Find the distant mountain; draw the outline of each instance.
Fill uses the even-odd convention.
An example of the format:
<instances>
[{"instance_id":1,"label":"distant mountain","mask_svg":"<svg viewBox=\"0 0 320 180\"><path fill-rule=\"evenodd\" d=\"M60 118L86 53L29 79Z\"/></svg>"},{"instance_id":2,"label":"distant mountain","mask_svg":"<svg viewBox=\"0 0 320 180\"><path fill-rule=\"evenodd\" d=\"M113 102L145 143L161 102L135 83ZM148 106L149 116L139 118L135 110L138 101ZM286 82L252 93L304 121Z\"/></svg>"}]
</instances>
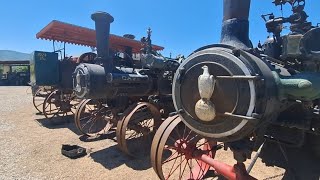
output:
<instances>
[{"instance_id":1,"label":"distant mountain","mask_svg":"<svg viewBox=\"0 0 320 180\"><path fill-rule=\"evenodd\" d=\"M9 50L0 50L0 61L15 61L30 60L31 56L31 54L25 53Z\"/></svg>"}]
</instances>

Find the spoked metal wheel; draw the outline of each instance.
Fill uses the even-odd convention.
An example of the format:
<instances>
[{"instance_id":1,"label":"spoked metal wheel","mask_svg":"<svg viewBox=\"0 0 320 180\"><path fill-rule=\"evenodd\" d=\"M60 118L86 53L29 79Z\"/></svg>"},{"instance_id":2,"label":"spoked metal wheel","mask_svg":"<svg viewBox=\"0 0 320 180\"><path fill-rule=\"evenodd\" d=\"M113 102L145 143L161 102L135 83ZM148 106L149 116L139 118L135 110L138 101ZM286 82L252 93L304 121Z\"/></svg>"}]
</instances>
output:
<instances>
[{"instance_id":1,"label":"spoked metal wheel","mask_svg":"<svg viewBox=\"0 0 320 180\"><path fill-rule=\"evenodd\" d=\"M48 119L52 119L54 117L65 117L67 116L75 113L77 105L79 104L74 95L75 94L64 93L58 90L56 90L50 93L50 94L45 100L43 104L43 112L44 116Z\"/></svg>"},{"instance_id":2,"label":"spoked metal wheel","mask_svg":"<svg viewBox=\"0 0 320 180\"><path fill-rule=\"evenodd\" d=\"M161 123L161 116L158 108L153 105L149 103L139 103L129 107L124 113L123 118L119 121L118 121L116 133L118 145L121 150L127 154L131 156L138 157L142 157L150 154L150 149L153 137L157 129Z\"/></svg>"},{"instance_id":3,"label":"spoked metal wheel","mask_svg":"<svg viewBox=\"0 0 320 180\"><path fill-rule=\"evenodd\" d=\"M113 117L110 108L107 107L106 104L99 100L85 99L79 105L76 112L75 119L75 123L79 131L88 136L96 136L100 135L105 134L110 130L113 125L111 121Z\"/></svg>"},{"instance_id":4,"label":"spoked metal wheel","mask_svg":"<svg viewBox=\"0 0 320 180\"><path fill-rule=\"evenodd\" d=\"M37 111L42 114L43 112L43 104L46 98L51 92L50 90L42 89L44 88L39 88L35 93L33 96L33 104Z\"/></svg>"},{"instance_id":5,"label":"spoked metal wheel","mask_svg":"<svg viewBox=\"0 0 320 180\"><path fill-rule=\"evenodd\" d=\"M177 115L165 120L159 128L152 143L151 152L151 162L154 169L160 179L202 179L210 168L210 166L194 158L194 153L199 150L203 153L213 158L215 155L215 151L211 151L211 147L217 144L214 142L208 142L207 140L200 137L182 123L181 118Z\"/></svg>"}]
</instances>

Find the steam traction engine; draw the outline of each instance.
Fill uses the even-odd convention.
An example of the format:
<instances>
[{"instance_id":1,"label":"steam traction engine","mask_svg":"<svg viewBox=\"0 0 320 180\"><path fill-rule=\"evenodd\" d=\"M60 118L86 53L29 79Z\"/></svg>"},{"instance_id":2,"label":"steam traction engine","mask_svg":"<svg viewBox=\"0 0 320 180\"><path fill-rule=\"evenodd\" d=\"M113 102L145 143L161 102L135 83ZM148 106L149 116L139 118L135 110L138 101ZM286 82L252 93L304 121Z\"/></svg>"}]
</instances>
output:
<instances>
[{"instance_id":1,"label":"steam traction engine","mask_svg":"<svg viewBox=\"0 0 320 180\"><path fill-rule=\"evenodd\" d=\"M41 87L34 96L34 104L37 110L42 113L47 119L51 119L55 117L64 117L72 114L76 110L76 106L78 102L72 91L72 80L71 76L76 64L70 57L66 57L58 61L58 53L54 52L47 52L35 51L31 63L31 83L37 86ZM50 89L49 91L46 89Z\"/></svg>"},{"instance_id":2,"label":"steam traction engine","mask_svg":"<svg viewBox=\"0 0 320 180\"><path fill-rule=\"evenodd\" d=\"M71 56L66 56L66 52L65 44L69 43L81 45L86 45L83 41L83 37L81 33L89 31L89 29L54 20L41 30L36 36L38 39L53 40L53 52L34 51L31 63L31 83L33 87L34 94L33 101L35 107L39 112L44 114L46 118L52 119L51 118L59 116L64 116L73 114L76 109L78 102L72 90L72 74L76 66L81 62L94 63L95 54L91 52L84 53L80 57L76 58ZM56 49L56 41L65 43L62 49Z\"/></svg>"},{"instance_id":3,"label":"steam traction engine","mask_svg":"<svg viewBox=\"0 0 320 180\"><path fill-rule=\"evenodd\" d=\"M73 89L77 97L85 99L99 101L100 104L95 111L90 113L89 118L83 119L79 118L78 124L84 132L91 132L87 134L96 134L103 130L104 132L114 125L117 124L117 139L120 149L130 155L135 156L144 155L149 152L153 136L155 131L162 121L162 117L166 118L173 109L171 94L171 85L174 73L180 64L179 62L173 59L164 58L154 51L151 41L151 29L148 30L148 36L142 39L143 48L141 52L141 61L134 61L132 57L132 49L128 49L124 54L125 60L121 62L118 56L115 56L109 48L110 23L114 21L113 17L107 13L101 12L93 13L91 17L95 22L97 55L95 59L96 64L82 63L76 67L73 77ZM76 115L80 117L85 110L80 107ZM85 101L82 106L87 106ZM97 118L103 116L103 118Z\"/></svg>"},{"instance_id":4,"label":"steam traction engine","mask_svg":"<svg viewBox=\"0 0 320 180\"><path fill-rule=\"evenodd\" d=\"M160 126L152 143L151 158L153 167L160 179L202 179L211 166L217 173L229 179L254 179L246 172L243 162L250 158L252 152L260 150L266 140L276 141L288 145L299 147L303 145L305 139L311 141L314 152L319 156L320 148L320 126L319 113L320 79L319 68L320 56L320 28L312 26L307 20L308 15L303 11L305 0L282 1L278 0L273 2L277 5L283 5L289 3L292 7L293 14L288 18L275 18L271 13L266 21L267 31L274 34L264 44L254 49L249 38L249 23L248 19L250 4L250 0L224 0L224 14L221 37L221 43L203 47L193 52L178 68L173 81L173 101L177 114L170 117ZM214 159L216 151L222 147L231 149L237 163L233 167L215 160ZM289 35L281 36L283 23L291 23ZM247 172L251 172L251 164Z\"/></svg>"}]
</instances>

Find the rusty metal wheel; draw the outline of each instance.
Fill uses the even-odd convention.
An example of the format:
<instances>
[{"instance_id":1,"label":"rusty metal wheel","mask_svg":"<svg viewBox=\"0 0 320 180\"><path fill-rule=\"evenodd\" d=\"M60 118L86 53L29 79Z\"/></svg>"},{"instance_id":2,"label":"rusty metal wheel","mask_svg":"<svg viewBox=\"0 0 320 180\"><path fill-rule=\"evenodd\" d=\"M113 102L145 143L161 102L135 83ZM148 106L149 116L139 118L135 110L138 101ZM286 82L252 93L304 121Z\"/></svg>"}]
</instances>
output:
<instances>
[{"instance_id":1,"label":"rusty metal wheel","mask_svg":"<svg viewBox=\"0 0 320 180\"><path fill-rule=\"evenodd\" d=\"M151 162L154 169L160 179L202 179L210 168L210 166L194 158L193 157L196 150L200 150L214 159L215 151L212 151L211 147L216 146L216 142L209 142L205 139L196 134L186 126L183 123L178 115L175 115L165 120L159 128L152 143L151 152Z\"/></svg>"},{"instance_id":2,"label":"rusty metal wheel","mask_svg":"<svg viewBox=\"0 0 320 180\"><path fill-rule=\"evenodd\" d=\"M144 157L150 154L150 151L152 140L157 128L161 123L161 116L158 108L153 105L149 103L142 102L133 105L128 108L124 113L123 117L117 124L117 128L116 133L118 145L121 150L127 154L134 157Z\"/></svg>"},{"instance_id":3,"label":"rusty metal wheel","mask_svg":"<svg viewBox=\"0 0 320 180\"><path fill-rule=\"evenodd\" d=\"M111 121L113 117L112 114L111 109L107 107L106 103L100 100L84 99L79 105L76 112L75 117L75 122L76 126L80 132L88 136L96 136L100 135L105 134L112 128L113 124Z\"/></svg>"},{"instance_id":4,"label":"rusty metal wheel","mask_svg":"<svg viewBox=\"0 0 320 180\"><path fill-rule=\"evenodd\" d=\"M37 111L42 114L43 112L43 104L46 98L51 92L50 90L47 90L43 88L39 88L35 93L33 96L33 104Z\"/></svg>"},{"instance_id":5,"label":"rusty metal wheel","mask_svg":"<svg viewBox=\"0 0 320 180\"><path fill-rule=\"evenodd\" d=\"M76 110L77 105L79 104L77 100L76 102L76 97L72 94L68 93L64 93L59 90L54 90L56 91L51 92L46 98L43 104L43 112L44 116L48 119L51 119L55 117L65 117L74 113Z\"/></svg>"}]
</instances>

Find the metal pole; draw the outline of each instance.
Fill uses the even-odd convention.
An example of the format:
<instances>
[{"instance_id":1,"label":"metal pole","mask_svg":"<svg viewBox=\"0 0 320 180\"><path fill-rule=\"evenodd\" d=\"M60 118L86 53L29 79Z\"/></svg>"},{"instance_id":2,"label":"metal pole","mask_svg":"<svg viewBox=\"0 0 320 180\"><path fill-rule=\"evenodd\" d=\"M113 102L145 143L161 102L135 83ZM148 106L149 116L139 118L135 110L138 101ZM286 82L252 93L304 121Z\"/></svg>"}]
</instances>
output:
<instances>
[{"instance_id":1,"label":"metal pole","mask_svg":"<svg viewBox=\"0 0 320 180\"><path fill-rule=\"evenodd\" d=\"M247 169L247 172L250 173L259 156L263 147L265 143L265 141L264 141L259 148L251 163L250 164Z\"/></svg>"}]
</instances>

